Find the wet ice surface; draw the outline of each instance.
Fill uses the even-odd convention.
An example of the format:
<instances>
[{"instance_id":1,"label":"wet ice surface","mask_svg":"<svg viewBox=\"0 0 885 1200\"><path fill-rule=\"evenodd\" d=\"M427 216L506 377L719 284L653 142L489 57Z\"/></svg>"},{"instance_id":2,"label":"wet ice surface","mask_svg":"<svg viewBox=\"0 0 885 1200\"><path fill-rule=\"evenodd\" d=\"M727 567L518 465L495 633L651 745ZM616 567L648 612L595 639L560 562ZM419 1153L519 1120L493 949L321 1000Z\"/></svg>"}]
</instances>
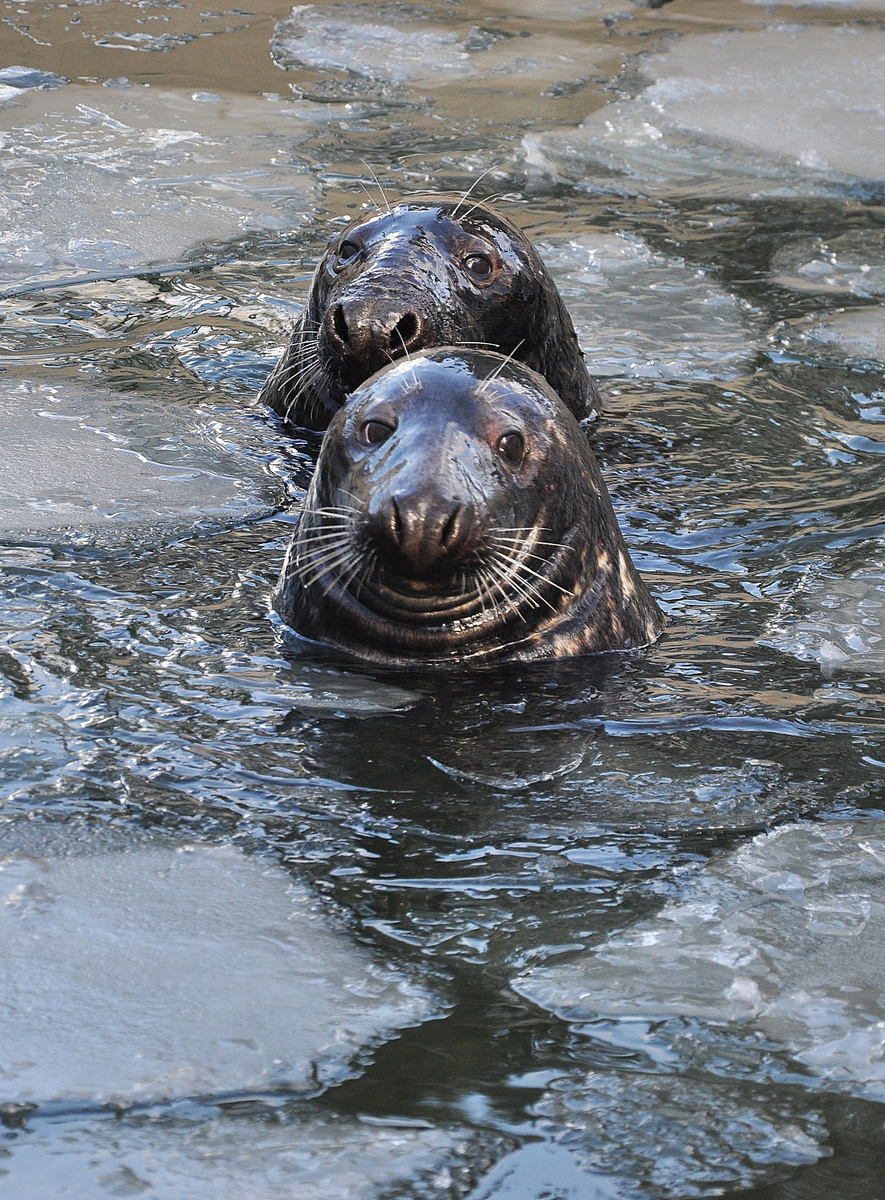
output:
<instances>
[{"instance_id":1,"label":"wet ice surface","mask_svg":"<svg viewBox=\"0 0 885 1200\"><path fill-rule=\"evenodd\" d=\"M528 165L583 184L654 195L754 196L759 195L828 195L839 189L885 178L885 120L877 100L885 82L885 32L853 27L826 29L781 26L762 31L689 36L676 41L665 55L650 55L641 63L642 74L654 81L635 99L613 102L591 113L576 131L528 134L523 144Z\"/></svg>"},{"instance_id":2,"label":"wet ice surface","mask_svg":"<svg viewBox=\"0 0 885 1200\"><path fill-rule=\"evenodd\" d=\"M279 1111L269 1105L258 1121L210 1111L201 1120L187 1112L178 1119L160 1114L127 1120L70 1118L63 1122L37 1121L33 1136L25 1140L6 1135L0 1197L64 1196L74 1200L95 1200L95 1196L144 1196L167 1200L187 1200L211 1196L213 1200L292 1200L293 1196L310 1196L312 1200L373 1200L380 1195L406 1195L424 1200L447 1200L493 1157L480 1138L465 1128L381 1128L305 1105L295 1111Z\"/></svg>"},{"instance_id":3,"label":"wet ice surface","mask_svg":"<svg viewBox=\"0 0 885 1200\"><path fill-rule=\"evenodd\" d=\"M840 235L825 242L822 238L801 239L788 244L775 254L772 261L772 279L779 285L800 291L834 295L851 294L866 298L885 294L885 236L879 231L872 230Z\"/></svg>"},{"instance_id":4,"label":"wet ice surface","mask_svg":"<svg viewBox=\"0 0 885 1200\"><path fill-rule=\"evenodd\" d=\"M885 1096L885 1019L881 990L885 904L885 825L877 820L853 825L789 825L761 837L700 871L691 872L659 914L609 938L592 953L562 965L533 970L516 981L518 992L576 1025L577 1032L601 1048L612 1046L646 1061L639 1075L626 1063L616 1073L573 1074L556 1082L534 1109L551 1135L590 1168L607 1170L645 1188L639 1195L717 1195L716 1185L747 1186L771 1173L773 1164L808 1164L829 1155L824 1125L799 1099L795 1085L830 1088L880 1100ZM779 1080L793 1084L776 1102L765 1086ZM665 1074L646 1074L653 1061Z\"/></svg>"},{"instance_id":5,"label":"wet ice surface","mask_svg":"<svg viewBox=\"0 0 885 1200\"><path fill-rule=\"evenodd\" d=\"M239 96L197 98L187 93L132 86L121 90L73 85L51 91L14 89L0 108L0 245L3 283L16 283L174 262L199 245L260 229L290 230L315 208L316 188L298 157L297 145L311 125L310 115L301 119L292 105Z\"/></svg>"},{"instance_id":6,"label":"wet ice surface","mask_svg":"<svg viewBox=\"0 0 885 1200\"><path fill-rule=\"evenodd\" d=\"M282 488L263 473L257 445L249 446L250 424L239 415L185 409L135 393L118 394L61 385L19 383L0 387L0 537L8 540L47 539L51 541L119 541L151 529L173 532L189 531L199 525L233 524L265 514L283 497ZM253 455L251 476L247 473L250 448Z\"/></svg>"},{"instance_id":7,"label":"wet ice surface","mask_svg":"<svg viewBox=\"0 0 885 1200\"><path fill-rule=\"evenodd\" d=\"M881 1100L885 1094L885 1014L881 991L885 930L885 824L874 820L851 825L787 825L754 841L689 877L659 915L613 937L585 958L531 972L515 983L519 992L571 1021L584 1023L591 1037L595 1019L629 1017L651 1023L671 1017L712 1021L709 1034L701 1023L685 1038L675 1023L649 1038L650 1050L674 1037L673 1054L701 1064L706 1052L725 1062L730 1029L736 1070L745 1073L756 1030L762 1037L756 1040L757 1070L762 1077L771 1070L767 1052L786 1051L781 1069L796 1080L805 1075L839 1089Z\"/></svg>"},{"instance_id":8,"label":"wet ice surface","mask_svg":"<svg viewBox=\"0 0 885 1200\"><path fill-rule=\"evenodd\" d=\"M51 828L43 836L28 827L24 849L7 849L2 861L3 921L2 1103L78 1101L129 1103L266 1090L316 1091L350 1071L355 1057L398 1028L427 1018L437 1008L428 994L376 960L329 921L311 893L274 864L246 856L232 847L107 838L85 834L72 847ZM14 826L3 831L13 844L21 838Z\"/></svg>"},{"instance_id":9,"label":"wet ice surface","mask_svg":"<svg viewBox=\"0 0 885 1200\"><path fill-rule=\"evenodd\" d=\"M540 245L539 250L554 276L573 317L591 374L664 379L729 377L745 366L755 349L750 319L737 300L704 271L654 251L635 235L587 233L561 246Z\"/></svg>"},{"instance_id":10,"label":"wet ice surface","mask_svg":"<svg viewBox=\"0 0 885 1200\"><path fill-rule=\"evenodd\" d=\"M874 560L866 566L842 577L831 569L809 567L791 594L785 597L778 612L768 624L762 639L768 644L803 661L817 662L827 675L841 671L867 671L879 673L885 671L885 566Z\"/></svg>"},{"instance_id":11,"label":"wet ice surface","mask_svg":"<svg viewBox=\"0 0 885 1200\"><path fill-rule=\"evenodd\" d=\"M828 360L878 364L885 363L885 306L869 306L813 316L786 323L776 333L776 344L789 350Z\"/></svg>"}]
</instances>

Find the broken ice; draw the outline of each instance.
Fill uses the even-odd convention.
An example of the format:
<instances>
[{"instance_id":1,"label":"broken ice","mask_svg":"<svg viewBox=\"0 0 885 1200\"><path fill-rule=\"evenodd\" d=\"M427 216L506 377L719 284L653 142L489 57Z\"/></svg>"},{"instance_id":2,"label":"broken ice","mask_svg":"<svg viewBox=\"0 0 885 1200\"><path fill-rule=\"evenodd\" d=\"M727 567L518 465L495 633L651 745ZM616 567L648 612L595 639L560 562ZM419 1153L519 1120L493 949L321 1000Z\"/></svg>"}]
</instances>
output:
<instances>
[{"instance_id":1,"label":"broken ice","mask_svg":"<svg viewBox=\"0 0 885 1200\"><path fill-rule=\"evenodd\" d=\"M761 195L827 195L885 179L885 121L879 101L885 81L885 33L867 28L781 27L755 32L687 36L675 42L667 54L650 56L642 62L642 72L654 81L638 98L609 103L591 114L576 130L528 134L523 143L527 165L576 182L610 190L653 194L735 197Z\"/></svg>"}]
</instances>

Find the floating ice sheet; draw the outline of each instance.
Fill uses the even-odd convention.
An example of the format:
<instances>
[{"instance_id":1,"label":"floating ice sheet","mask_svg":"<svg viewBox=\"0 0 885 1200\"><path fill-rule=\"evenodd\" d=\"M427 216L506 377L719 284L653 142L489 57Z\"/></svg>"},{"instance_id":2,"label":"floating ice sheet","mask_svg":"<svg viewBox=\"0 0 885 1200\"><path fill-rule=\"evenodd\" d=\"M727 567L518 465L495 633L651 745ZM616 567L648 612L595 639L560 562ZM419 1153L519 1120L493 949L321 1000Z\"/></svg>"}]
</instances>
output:
<instances>
[{"instance_id":1,"label":"floating ice sheet","mask_svg":"<svg viewBox=\"0 0 885 1200\"><path fill-rule=\"evenodd\" d=\"M848 363L885 363L885 306L877 305L849 309L782 323L774 333L776 344L804 356Z\"/></svg>"},{"instance_id":2,"label":"floating ice sheet","mask_svg":"<svg viewBox=\"0 0 885 1200\"><path fill-rule=\"evenodd\" d=\"M28 538L118 540L137 529L187 530L195 526L231 523L269 511L281 496L256 460L248 455L248 421L230 433L242 440L242 458L221 444L224 421L214 421L211 409L190 410L134 392L116 394L65 385L0 383L0 539L17 541Z\"/></svg>"},{"instance_id":3,"label":"floating ice sheet","mask_svg":"<svg viewBox=\"0 0 885 1200\"><path fill-rule=\"evenodd\" d=\"M600 948L565 965L534 970L517 979L516 991L567 1020L586 1022L605 1017L661 1020L671 1017L700 1019L676 1056L709 1037L729 1038L720 1026L732 1026L736 1048L747 1024L784 1049L812 1076L864 1096L885 1100L885 999L881 985L885 967L885 822L873 820L852 825L793 824L759 837L695 874L657 916L610 938Z\"/></svg>"},{"instance_id":4,"label":"floating ice sheet","mask_svg":"<svg viewBox=\"0 0 885 1200\"><path fill-rule=\"evenodd\" d=\"M380 1196L407 1196L419 1200L450 1200L493 1156L480 1137L461 1129L381 1127L306 1105L302 1112L268 1110L264 1114L238 1117L224 1115L202 1120L159 1113L153 1118L95 1120L83 1117L30 1123L27 1130L2 1142L4 1168L0 1196L62 1197L71 1200L94 1200L100 1196L136 1196L156 1200L296 1200L376 1200Z\"/></svg>"},{"instance_id":5,"label":"floating ice sheet","mask_svg":"<svg viewBox=\"0 0 885 1200\"><path fill-rule=\"evenodd\" d=\"M84 834L69 850L70 831L49 829L44 844L15 846L16 824L0 831L7 852L0 862L2 973L0 1012L0 1097L5 1102L142 1102L282 1087L309 1092L348 1075L359 1056L395 1031L433 1015L435 1005L426 992L384 964L327 919L314 896L276 865L227 847L167 843Z\"/></svg>"},{"instance_id":6,"label":"floating ice sheet","mask_svg":"<svg viewBox=\"0 0 885 1200\"><path fill-rule=\"evenodd\" d=\"M874 564L841 578L825 570L810 567L767 626L761 641L803 661L818 662L827 675L842 671L885 672L885 566Z\"/></svg>"},{"instance_id":7,"label":"floating ice sheet","mask_svg":"<svg viewBox=\"0 0 885 1200\"><path fill-rule=\"evenodd\" d=\"M885 180L885 118L879 101L885 82L885 33L865 28L783 27L754 32L685 36L665 55L648 56L641 69L655 81L637 99L613 102L592 113L576 130L526 135L523 152L529 165L578 183L630 192L669 195L731 196L774 195L824 195Z\"/></svg>"},{"instance_id":8,"label":"floating ice sheet","mask_svg":"<svg viewBox=\"0 0 885 1200\"><path fill-rule=\"evenodd\" d=\"M446 27L421 18L421 14L383 6L375 19L367 19L365 6L354 6L351 14L341 5L333 17L310 4L294 7L290 16L277 24L271 49L276 63L286 69L310 68L345 73L340 82L345 89L360 89L353 79L358 76L369 85L380 85L381 92L402 87L438 88L450 84L481 87L513 94L513 76L519 77L521 93L536 90L544 95L556 95L585 86L600 62L612 59L609 48L584 44L572 37L562 36L537 21L537 10L529 7L521 14L508 5L502 21L472 26L465 36ZM598 2L556 6L553 16L578 21L606 10ZM521 15L530 18L523 29L515 23Z\"/></svg>"},{"instance_id":9,"label":"floating ice sheet","mask_svg":"<svg viewBox=\"0 0 885 1200\"><path fill-rule=\"evenodd\" d=\"M121 90L73 85L55 90L18 90L0 110L0 284L18 283L174 261L202 242L231 238L248 230L296 227L316 205L317 187L297 160L296 147L311 121L300 120L295 106L246 97L195 99L188 93L133 87Z\"/></svg>"},{"instance_id":10,"label":"floating ice sheet","mask_svg":"<svg viewBox=\"0 0 885 1200\"><path fill-rule=\"evenodd\" d=\"M772 278L775 283L798 291L837 294L849 293L862 297L885 296L885 230L856 230L827 239L818 238L801 238L784 246L775 254L772 264Z\"/></svg>"},{"instance_id":11,"label":"floating ice sheet","mask_svg":"<svg viewBox=\"0 0 885 1200\"><path fill-rule=\"evenodd\" d=\"M540 250L569 306L592 374L661 379L708 378L729 377L744 366L756 347L748 316L736 298L720 287L708 272L656 252L634 235L584 234L561 246L541 245Z\"/></svg>"}]
</instances>

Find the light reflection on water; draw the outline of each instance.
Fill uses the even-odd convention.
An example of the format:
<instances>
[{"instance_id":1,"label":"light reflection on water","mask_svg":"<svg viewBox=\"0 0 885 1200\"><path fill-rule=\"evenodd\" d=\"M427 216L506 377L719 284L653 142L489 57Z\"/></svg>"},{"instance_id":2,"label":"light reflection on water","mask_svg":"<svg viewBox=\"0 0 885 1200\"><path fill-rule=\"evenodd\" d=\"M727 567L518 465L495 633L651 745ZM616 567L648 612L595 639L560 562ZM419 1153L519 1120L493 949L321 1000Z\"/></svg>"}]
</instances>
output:
<instances>
[{"instance_id":1,"label":"light reflection on water","mask_svg":"<svg viewBox=\"0 0 885 1200\"><path fill-rule=\"evenodd\" d=\"M198 531L135 504L134 534L99 514L94 537L6 530L0 591L0 787L4 815L162 828L270 854L351 917L353 932L439 989L451 1012L383 1046L361 1076L326 1094L322 1112L276 1097L309 1139L343 1122L348 1154L365 1152L350 1115L393 1116L469 1130L461 1150L429 1133L408 1194L464 1196L486 1168L533 1130L570 1149L579 1165L623 1179L626 1194L679 1196L770 1184L765 1196L810 1195L855 1178L857 1197L876 1196L871 1157L883 1155L880 1106L865 1099L841 1100L770 1067L783 1048L722 1037L722 1068L707 1042L704 1086L686 1084L679 1058L629 1021L574 1028L508 990L517 973L581 954L656 914L700 868L791 819L866 820L882 810L882 579L881 368L784 333L785 325L844 307L847 292L803 267L822 246L862 247L877 279L881 208L827 178L827 195L729 196L636 196L572 187L523 169L511 97L477 116L475 94L441 84L431 105L383 68L392 52L382 37L363 77L311 57L298 79L297 146L285 145L304 187L297 219L280 234L275 193L264 197L274 221L235 232L207 225L202 244L136 278L127 255L115 280L81 280L97 262L76 259L78 283L45 287L25 262L0 300L0 389L36 382L95 406L84 427L104 438L121 413L133 451L162 468L187 456L211 477L238 462L249 519L203 508ZM294 444L249 404L282 341L334 221L365 203L367 157L394 195L415 186L466 187L493 162L489 187L546 250L585 338L602 359L607 408L593 438L632 552L670 618L669 632L649 654L479 673L381 672L292 644L269 617L268 602L318 440ZM548 91L536 127L572 126L609 98L599 89L627 22L595 28L580 79L553 78L550 43L538 50L536 73ZM230 1195L278 1132L268 1097L188 1116L228 1149ZM164 1141L151 1122L125 1135L144 1153L177 1162L179 1126ZM499 37L467 61L472 70L506 64L516 39ZM37 1180L54 1138L36 1120L30 1180ZM205 199L204 180L176 182L191 219ZM62 475L74 467L71 437L46 441ZM460 1165L445 1185L432 1180L433 1155ZM849 303L868 305L852 264ZM684 1123L699 1147L688 1171ZM656 35L665 16L634 13ZM639 1115L653 1112L646 1138L635 1132ZM558 7L544 31L558 46Z\"/></svg>"}]
</instances>

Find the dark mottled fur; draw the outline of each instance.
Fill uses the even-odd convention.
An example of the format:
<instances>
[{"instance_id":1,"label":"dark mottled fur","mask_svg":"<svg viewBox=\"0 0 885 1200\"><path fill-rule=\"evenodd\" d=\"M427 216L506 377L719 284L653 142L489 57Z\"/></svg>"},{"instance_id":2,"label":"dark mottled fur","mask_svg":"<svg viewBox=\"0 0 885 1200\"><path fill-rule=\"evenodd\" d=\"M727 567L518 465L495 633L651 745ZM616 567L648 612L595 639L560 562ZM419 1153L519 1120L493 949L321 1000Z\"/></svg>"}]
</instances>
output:
<instances>
[{"instance_id":1,"label":"dark mottled fur","mask_svg":"<svg viewBox=\"0 0 885 1200\"><path fill-rule=\"evenodd\" d=\"M632 563L596 461L575 419L541 376L495 353L444 347L387 367L354 392L329 426L275 599L275 607L285 622L305 636L380 663L521 661L636 648L655 640L664 620Z\"/></svg>"},{"instance_id":2,"label":"dark mottled fur","mask_svg":"<svg viewBox=\"0 0 885 1200\"><path fill-rule=\"evenodd\" d=\"M306 305L286 351L264 384L259 399L293 425L323 429L353 389L392 359L441 345L486 345L516 358L544 376L579 421L598 413L599 396L585 366L573 324L556 287L531 243L511 222L487 206L468 200L403 202L387 213L362 218L333 238L314 275ZM468 268L478 256L492 259L494 271L490 279L477 278Z\"/></svg>"}]
</instances>

